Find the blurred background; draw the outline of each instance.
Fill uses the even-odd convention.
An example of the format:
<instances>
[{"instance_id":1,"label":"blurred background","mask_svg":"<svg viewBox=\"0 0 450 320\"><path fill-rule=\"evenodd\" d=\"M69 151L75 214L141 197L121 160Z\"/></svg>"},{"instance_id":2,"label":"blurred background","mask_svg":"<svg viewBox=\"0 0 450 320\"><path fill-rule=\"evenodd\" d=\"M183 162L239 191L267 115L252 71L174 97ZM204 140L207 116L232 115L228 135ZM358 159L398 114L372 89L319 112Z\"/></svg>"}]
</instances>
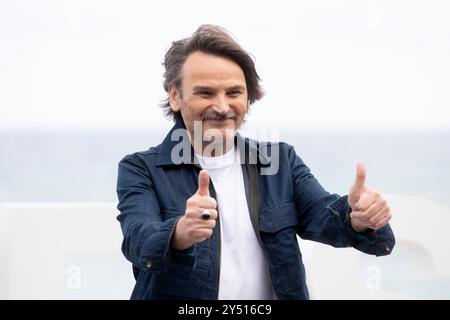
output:
<instances>
[{"instance_id":1,"label":"blurred background","mask_svg":"<svg viewBox=\"0 0 450 320\"><path fill-rule=\"evenodd\" d=\"M0 0L0 299L128 299L134 284L131 267L120 252L121 238L115 189L118 162L124 155L159 144L172 125L157 105L166 97L162 87L162 59L172 41L189 36L202 23L218 24L228 29L254 58L267 95L251 107L243 133L254 138L286 141L295 146L297 152L328 191L345 195L353 182L357 161L365 161L368 173L368 184L386 195L393 212L392 226L397 238L397 246L389 257L374 258L350 249L338 249L300 240L307 270L308 285L313 299L450 299L450 256L448 232L450 217L450 4L446 1L357 0L353 1L239 1L110 1L62 1Z\"/></svg>"}]
</instances>

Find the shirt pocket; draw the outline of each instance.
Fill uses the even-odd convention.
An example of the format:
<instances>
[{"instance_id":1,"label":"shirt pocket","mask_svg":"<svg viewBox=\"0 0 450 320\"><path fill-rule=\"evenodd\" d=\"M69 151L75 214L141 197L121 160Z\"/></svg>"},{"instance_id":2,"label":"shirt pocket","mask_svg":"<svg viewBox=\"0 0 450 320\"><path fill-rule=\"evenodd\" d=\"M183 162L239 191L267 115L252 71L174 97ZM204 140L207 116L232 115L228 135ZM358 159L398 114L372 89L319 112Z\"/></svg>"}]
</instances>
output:
<instances>
[{"instance_id":1,"label":"shirt pocket","mask_svg":"<svg viewBox=\"0 0 450 320\"><path fill-rule=\"evenodd\" d=\"M297 239L297 234L299 219L294 201L287 201L261 212L259 228L262 242L270 258L269 260L272 278L275 282L280 293L287 296L292 292L296 292L300 290L305 291L305 273L302 258Z\"/></svg>"},{"instance_id":2,"label":"shirt pocket","mask_svg":"<svg viewBox=\"0 0 450 320\"><path fill-rule=\"evenodd\" d=\"M285 202L265 210L261 211L260 215L259 224L259 231L267 233L275 233L285 229L294 227L298 225L298 216L297 211L295 205L293 201L288 201L290 202Z\"/></svg>"}]
</instances>

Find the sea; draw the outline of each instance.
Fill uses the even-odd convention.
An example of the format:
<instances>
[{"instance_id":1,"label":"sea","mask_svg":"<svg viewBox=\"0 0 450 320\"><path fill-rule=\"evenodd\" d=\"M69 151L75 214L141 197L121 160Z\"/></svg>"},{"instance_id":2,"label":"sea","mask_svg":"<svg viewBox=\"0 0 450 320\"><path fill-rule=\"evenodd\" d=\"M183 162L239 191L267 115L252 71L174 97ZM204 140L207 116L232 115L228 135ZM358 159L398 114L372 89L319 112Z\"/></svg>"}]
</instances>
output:
<instances>
[{"instance_id":1,"label":"sea","mask_svg":"<svg viewBox=\"0 0 450 320\"><path fill-rule=\"evenodd\" d=\"M117 201L116 186L118 162L126 155L138 151L142 151L161 143L167 132L163 130L149 129L8 129L2 128L0 132L0 202L36 202ZM354 180L357 162L362 160L367 166L367 185L376 188L382 193L417 196L450 207L450 130L351 130L287 129L276 131L276 140L283 141L294 146L297 154L302 159L325 189L332 193L346 194Z\"/></svg>"}]
</instances>

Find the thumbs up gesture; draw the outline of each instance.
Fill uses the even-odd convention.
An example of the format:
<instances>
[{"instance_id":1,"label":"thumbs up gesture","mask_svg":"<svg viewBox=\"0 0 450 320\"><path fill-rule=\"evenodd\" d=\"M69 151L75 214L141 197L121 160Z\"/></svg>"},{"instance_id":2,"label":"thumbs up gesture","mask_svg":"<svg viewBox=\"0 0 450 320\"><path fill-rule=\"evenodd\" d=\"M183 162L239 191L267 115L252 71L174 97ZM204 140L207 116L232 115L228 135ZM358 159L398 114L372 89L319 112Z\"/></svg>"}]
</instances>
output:
<instances>
[{"instance_id":1,"label":"thumbs up gesture","mask_svg":"<svg viewBox=\"0 0 450 320\"><path fill-rule=\"evenodd\" d=\"M171 241L171 246L178 250L183 250L188 248L194 244L206 240L213 234L213 230L216 224L217 212L217 203L214 198L210 197L209 188L209 176L206 170L201 170L198 177L198 188L195 194L186 201L186 208L185 213L179 220L176 225L174 234ZM202 214L205 209L209 210L210 216L209 220L202 218Z\"/></svg>"},{"instance_id":2,"label":"thumbs up gesture","mask_svg":"<svg viewBox=\"0 0 450 320\"><path fill-rule=\"evenodd\" d=\"M209 191L209 176L206 170L202 170L199 172L198 181L198 189L196 194L201 196L205 196L209 197L210 196Z\"/></svg>"},{"instance_id":3,"label":"thumbs up gesture","mask_svg":"<svg viewBox=\"0 0 450 320\"><path fill-rule=\"evenodd\" d=\"M378 191L365 185L366 175L366 169L364 163L358 163L356 170L356 179L349 192L348 198L348 202L352 210L350 215L352 228L360 233L370 228L376 230L381 228L387 224L392 217L389 206L386 201Z\"/></svg>"}]
</instances>

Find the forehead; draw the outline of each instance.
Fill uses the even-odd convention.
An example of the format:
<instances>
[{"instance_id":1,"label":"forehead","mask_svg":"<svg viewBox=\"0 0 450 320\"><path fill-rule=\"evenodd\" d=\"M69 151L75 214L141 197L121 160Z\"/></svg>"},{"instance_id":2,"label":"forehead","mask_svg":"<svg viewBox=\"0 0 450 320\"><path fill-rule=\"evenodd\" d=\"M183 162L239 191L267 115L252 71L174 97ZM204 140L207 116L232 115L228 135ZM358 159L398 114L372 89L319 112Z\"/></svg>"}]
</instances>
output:
<instances>
[{"instance_id":1,"label":"forehead","mask_svg":"<svg viewBox=\"0 0 450 320\"><path fill-rule=\"evenodd\" d=\"M187 58L183 66L182 72L183 86L190 86L201 85L218 86L222 85L229 86L240 85L245 86L245 75L239 65L233 61L227 58L201 52L194 52Z\"/></svg>"}]
</instances>

